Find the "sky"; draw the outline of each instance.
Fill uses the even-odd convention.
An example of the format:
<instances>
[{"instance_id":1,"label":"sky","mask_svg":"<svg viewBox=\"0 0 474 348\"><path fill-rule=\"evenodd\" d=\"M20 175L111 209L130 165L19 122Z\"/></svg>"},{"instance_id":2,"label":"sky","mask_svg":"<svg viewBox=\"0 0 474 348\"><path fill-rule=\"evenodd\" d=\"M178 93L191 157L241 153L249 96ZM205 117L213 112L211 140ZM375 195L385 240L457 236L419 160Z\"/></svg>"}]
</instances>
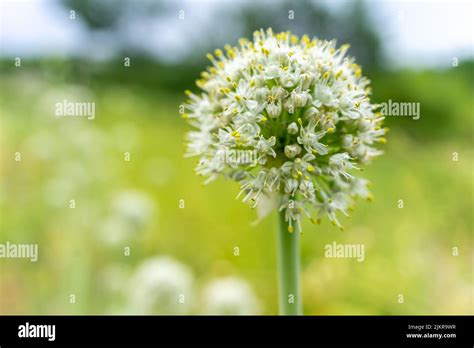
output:
<instances>
[{"instance_id":1,"label":"sky","mask_svg":"<svg viewBox=\"0 0 474 348\"><path fill-rule=\"evenodd\" d=\"M463 59L473 57L473 24L474 2L446 0L406 1L373 0L368 2L374 24L381 35L385 53L389 62L397 66L416 66L447 65L452 64L453 58ZM113 46L98 45L91 47L84 25L79 18L71 21L68 10L59 5L57 0L0 0L0 30L1 48L0 55L10 57L55 55L59 56L80 55L86 50L93 53L98 57L106 57L112 53ZM196 40L195 25L189 26L172 27L169 22L153 23L149 33L135 33L130 31L133 35L140 34L145 40L149 40L149 45L157 56L178 59L186 54L187 44L186 40ZM234 2L192 1L186 3L182 6L193 10L195 20L200 21L200 25L209 27L209 19L223 6L236 6ZM333 11L342 11L347 0L323 1Z\"/></svg>"}]
</instances>

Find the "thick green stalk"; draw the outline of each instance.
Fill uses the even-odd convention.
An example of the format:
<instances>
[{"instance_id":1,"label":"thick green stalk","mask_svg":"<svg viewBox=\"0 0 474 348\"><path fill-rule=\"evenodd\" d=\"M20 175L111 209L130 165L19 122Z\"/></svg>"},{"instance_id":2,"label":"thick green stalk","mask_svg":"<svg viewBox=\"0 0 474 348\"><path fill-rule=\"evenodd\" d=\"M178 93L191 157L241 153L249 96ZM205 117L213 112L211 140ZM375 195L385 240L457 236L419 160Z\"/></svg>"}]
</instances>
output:
<instances>
[{"instance_id":1,"label":"thick green stalk","mask_svg":"<svg viewBox=\"0 0 474 348\"><path fill-rule=\"evenodd\" d=\"M294 230L291 234L288 230L288 224L285 220L285 211L279 212L279 225L277 249L278 274L279 294L279 311L280 315L302 315L302 300L299 283L300 277L300 255L299 236L300 232L295 225Z\"/></svg>"}]
</instances>

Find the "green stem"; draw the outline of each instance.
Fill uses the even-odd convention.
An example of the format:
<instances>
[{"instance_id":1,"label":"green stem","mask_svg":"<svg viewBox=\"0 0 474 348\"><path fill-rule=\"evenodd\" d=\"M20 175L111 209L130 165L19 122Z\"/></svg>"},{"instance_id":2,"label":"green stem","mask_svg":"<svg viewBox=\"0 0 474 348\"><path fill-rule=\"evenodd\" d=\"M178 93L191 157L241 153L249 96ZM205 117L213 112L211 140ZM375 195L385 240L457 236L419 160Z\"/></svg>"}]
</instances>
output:
<instances>
[{"instance_id":1,"label":"green stem","mask_svg":"<svg viewBox=\"0 0 474 348\"><path fill-rule=\"evenodd\" d=\"M285 212L284 210L279 213L279 225L277 249L278 274L279 292L279 311L280 315L302 315L302 299L299 286L300 270L299 231L297 226L293 226L294 230L291 234L288 230L288 224L285 220Z\"/></svg>"}]
</instances>

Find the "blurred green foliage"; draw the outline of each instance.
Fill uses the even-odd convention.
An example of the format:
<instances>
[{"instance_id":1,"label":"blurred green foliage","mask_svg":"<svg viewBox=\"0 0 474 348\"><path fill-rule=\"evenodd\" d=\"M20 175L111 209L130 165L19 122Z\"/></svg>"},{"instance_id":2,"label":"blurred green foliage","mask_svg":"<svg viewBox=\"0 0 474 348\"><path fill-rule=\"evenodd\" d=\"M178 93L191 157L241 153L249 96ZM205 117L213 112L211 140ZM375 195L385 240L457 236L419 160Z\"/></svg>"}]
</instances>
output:
<instances>
[{"instance_id":1,"label":"blurred green foliage","mask_svg":"<svg viewBox=\"0 0 474 348\"><path fill-rule=\"evenodd\" d=\"M472 114L472 102L474 87L474 61L469 61L458 66L442 70L411 71L407 69L387 72L380 72L369 75L373 83L373 100L377 102L385 102L389 99L401 102L420 102L421 114L420 120L414 121L409 118L387 118L385 124L390 127L403 128L404 132L421 141L432 142L439 142L441 138L446 140L455 136L462 141L466 141L472 138L473 119Z\"/></svg>"}]
</instances>

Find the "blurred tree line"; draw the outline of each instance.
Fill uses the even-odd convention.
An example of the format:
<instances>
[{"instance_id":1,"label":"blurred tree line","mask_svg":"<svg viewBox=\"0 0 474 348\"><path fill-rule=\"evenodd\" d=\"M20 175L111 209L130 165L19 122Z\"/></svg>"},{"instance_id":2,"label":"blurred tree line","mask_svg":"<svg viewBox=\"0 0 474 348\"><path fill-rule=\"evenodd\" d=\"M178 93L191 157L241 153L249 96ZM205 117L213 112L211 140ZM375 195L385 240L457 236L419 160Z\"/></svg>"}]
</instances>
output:
<instances>
[{"instance_id":1,"label":"blurred tree line","mask_svg":"<svg viewBox=\"0 0 474 348\"><path fill-rule=\"evenodd\" d=\"M72 69L83 69L82 76L89 76L91 81L116 82L152 90L181 91L193 85L200 72L208 63L205 57L206 53L227 43L236 43L240 37L251 37L255 29L272 27L275 32L289 30L298 35L306 34L325 39L338 38L339 44L347 42L351 44L350 54L355 56L364 69L364 74L373 80L374 100L380 103L388 100L420 103L423 122L414 122L409 118L388 118L386 124L390 127L400 127L413 136L429 137L433 140L453 132L469 137L470 127L463 126L459 119L466 119L466 115L472 115L473 66L472 62L444 71L390 71L384 61L381 42L366 2L360 0L346 3L336 11L315 1L307 0L297 1L281 0L239 1L235 3L226 3L214 11L209 24L196 21L190 16L183 22L177 21L181 8L188 12L199 12L199 5L188 10L185 3L166 1L155 1L143 0L136 2L125 0L62 0L63 6L69 9L74 9L87 26L90 38L101 37L118 43L114 61L91 66L79 61ZM182 25L191 26L191 32L198 32L199 40L190 40L188 50L180 57L172 61L165 61L151 52L141 39L128 35L124 32L135 26L145 26L145 31L154 29L150 23L165 21L175 18L173 31ZM123 67L123 56L130 56L132 73ZM190 34L183 29L183 35ZM203 11L213 10L207 7Z\"/></svg>"},{"instance_id":2,"label":"blurred tree line","mask_svg":"<svg viewBox=\"0 0 474 348\"><path fill-rule=\"evenodd\" d=\"M473 62L465 62L456 67L446 66L445 70L390 70L384 61L381 40L364 1L347 2L336 11L313 1L305 0L292 2L287 0L275 1L270 0L226 2L220 7L213 2L202 3L142 0L138 1L122 0L60 0L65 11L74 10L77 18L84 23L90 40L112 50L111 55L105 59L94 60L92 65L89 58L73 57L62 58L46 57L27 64L38 74L44 74L48 81L61 83L68 82L86 85L95 91L113 84L119 84L149 96L181 94L184 89L192 87L199 74L208 63L204 54L227 43L236 43L239 37L250 37L255 29L272 27L275 32L289 30L299 35L306 34L324 39L338 38L340 44L346 42L352 44L348 54L354 55L362 66L365 74L373 81L374 102L396 101L421 103L421 121L414 122L409 118L387 118L386 125L401 129L413 137L433 141L453 133L470 138L472 126ZM188 37L186 44L187 49L173 59L166 59L168 51L157 54L144 36L157 30L155 24L173 25L172 32L182 33L183 38ZM191 16L199 12L204 13L212 11L211 18L198 20ZM180 8L186 9L186 20L179 21ZM2 60L2 71L11 64ZM130 58L130 66L126 66L125 56Z\"/></svg>"},{"instance_id":3,"label":"blurred tree line","mask_svg":"<svg viewBox=\"0 0 474 348\"><path fill-rule=\"evenodd\" d=\"M101 40L105 43L115 43L115 57L130 57L134 65L146 66L145 75L154 75L153 66L158 69L161 82L169 88L185 89L196 77L206 64L205 54L227 43L236 44L240 37L251 37L256 29L272 27L275 32L289 30L298 35L306 34L324 39L338 38L339 43L351 43L350 52L366 70L376 70L382 66L382 53L380 39L372 24L366 5L363 1L352 2L340 11L334 12L317 2L308 0L296 1L283 0L279 1L264 0L258 1L241 1L233 4L227 3L217 8L210 8L213 14L212 22L209 26L201 25L189 15L189 19L177 23L173 30L180 32L180 26L190 27L193 32L198 32L201 40L185 41L189 45L184 54L170 62L162 59L161 55L156 55L150 48L147 41L133 34L134 28L141 27L140 32L149 32L157 29L154 24L179 18L181 9L186 9L184 3L165 1L153 1L143 0L136 2L125 0L61 0L66 9L75 11L77 17L86 24L88 34L91 40ZM198 6L185 11L200 11ZM209 2L202 3L209 8ZM183 29L183 36L188 33Z\"/></svg>"}]
</instances>

